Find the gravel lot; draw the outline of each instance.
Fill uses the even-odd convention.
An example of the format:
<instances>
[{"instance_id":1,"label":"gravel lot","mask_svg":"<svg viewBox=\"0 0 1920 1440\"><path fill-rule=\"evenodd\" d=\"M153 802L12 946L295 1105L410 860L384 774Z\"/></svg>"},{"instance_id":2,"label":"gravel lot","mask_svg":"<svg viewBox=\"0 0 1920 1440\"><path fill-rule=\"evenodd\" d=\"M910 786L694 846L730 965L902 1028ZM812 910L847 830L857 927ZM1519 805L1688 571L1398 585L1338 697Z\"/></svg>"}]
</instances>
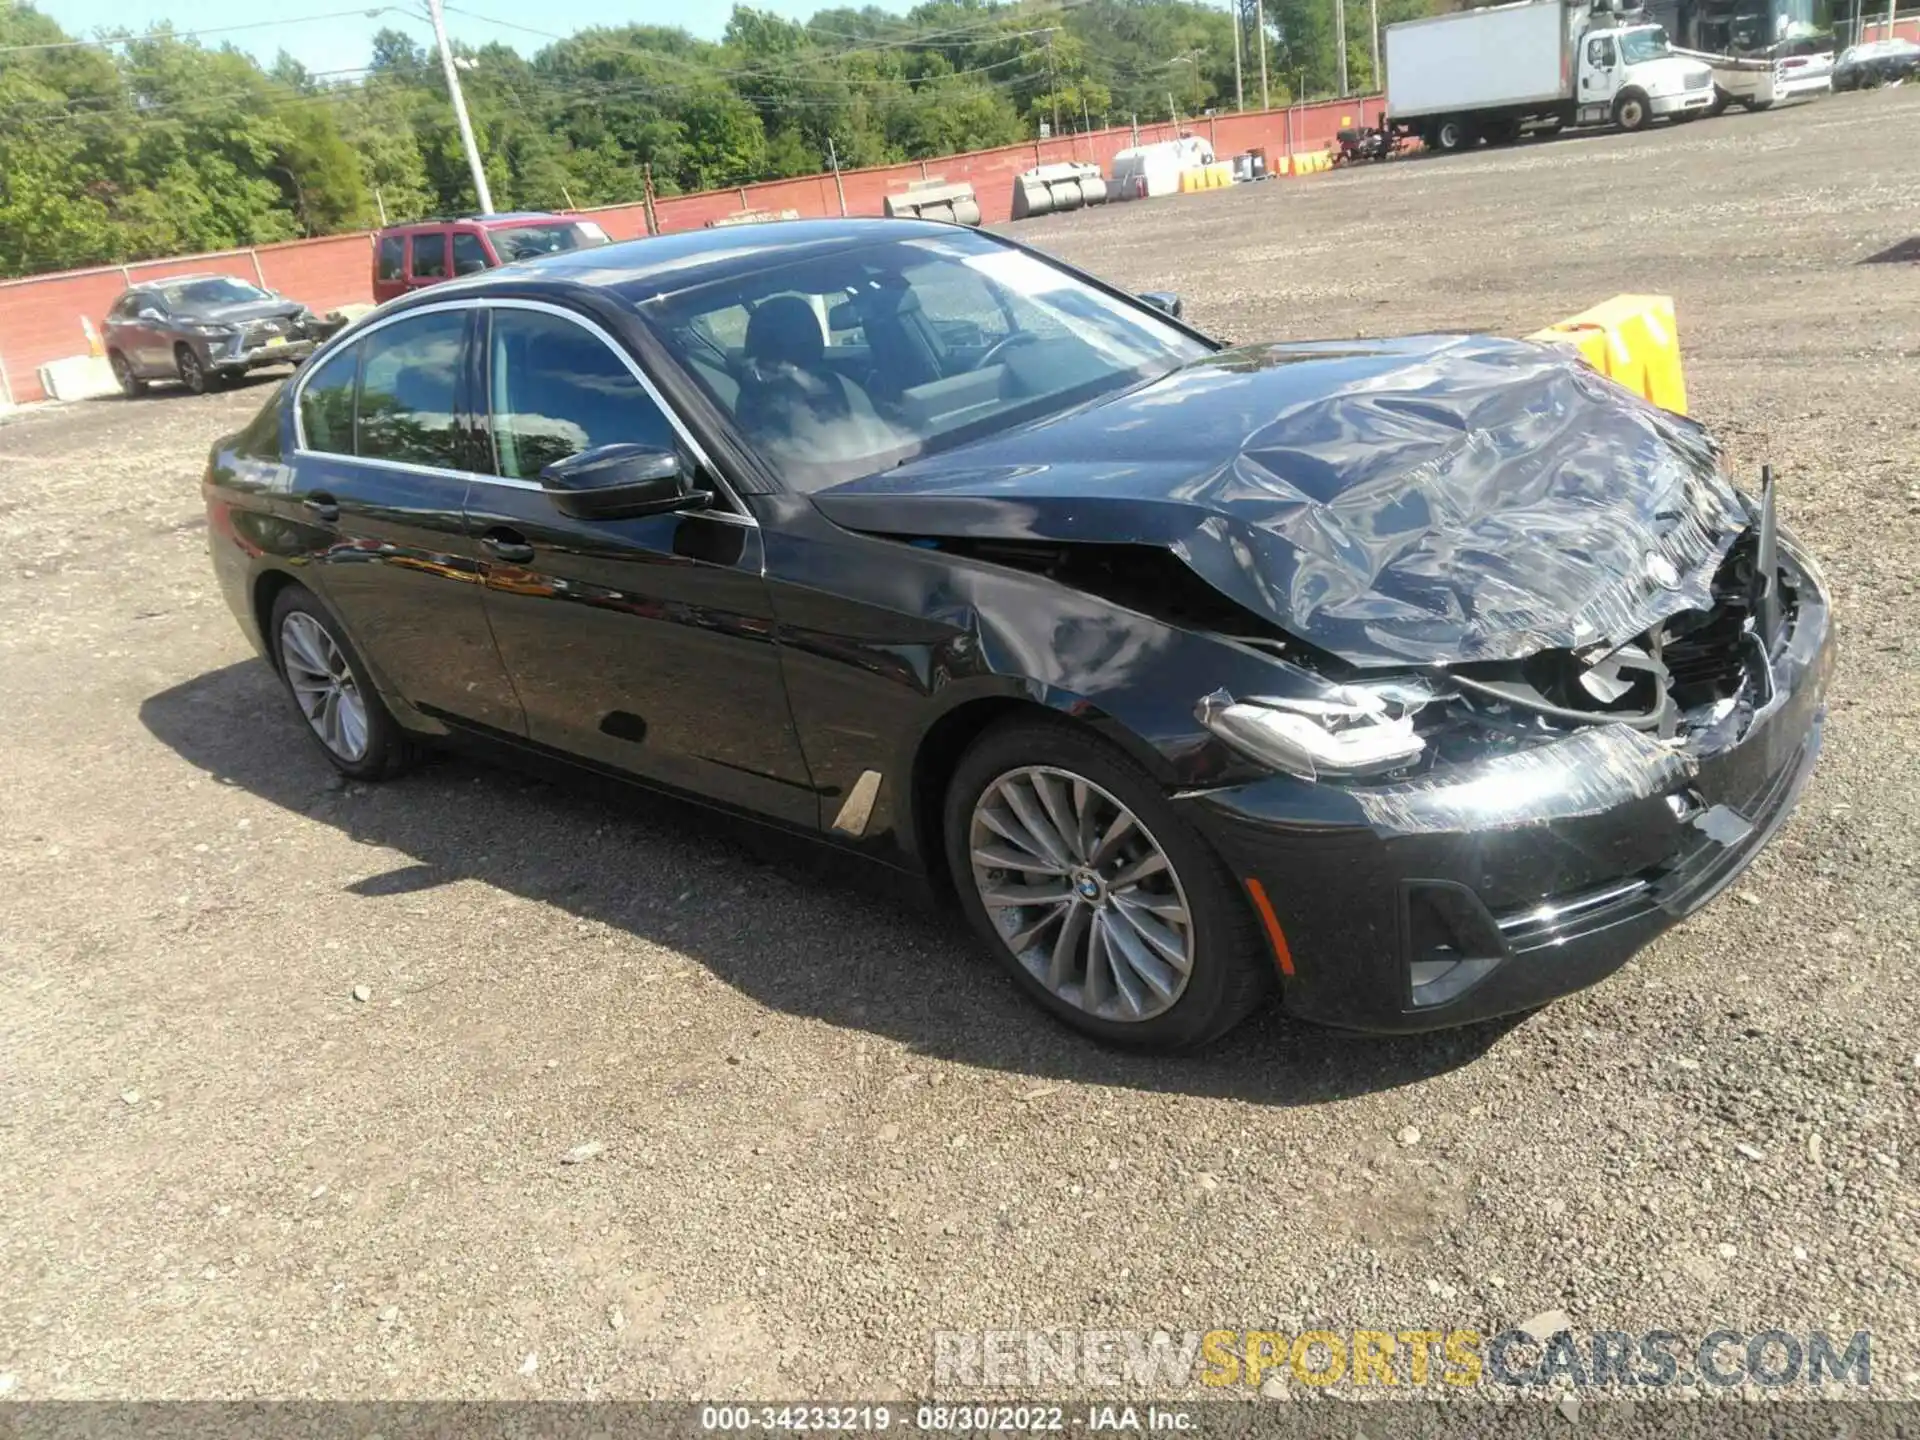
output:
<instances>
[{"instance_id":1,"label":"gravel lot","mask_svg":"<svg viewBox=\"0 0 1920 1440\"><path fill-rule=\"evenodd\" d=\"M1911 86L1633 136L1572 140L1061 217L1018 233L1132 287L1180 289L1197 324L1242 339L1473 328L1520 334L1621 290L1675 295L1693 404L1745 469L1776 464L1786 518L1824 559L1839 608L1843 649L1826 755L1797 815L1738 888L1599 988L1515 1023L1395 1043L1342 1037L1264 1015L1206 1057L1167 1062L1104 1054L1049 1023L939 916L673 805L625 805L451 760L385 789L337 784L214 593L197 482L208 443L266 399L268 382L201 399L170 393L42 410L0 426L0 521L15 557L0 573L0 1274L0 1389L18 1397L847 1397L924 1393L936 1328L1507 1325L1554 1308L1592 1329L1871 1328L1876 1392L1920 1397L1920 758L1920 267L1869 261L1920 230L1920 94Z\"/></svg>"}]
</instances>

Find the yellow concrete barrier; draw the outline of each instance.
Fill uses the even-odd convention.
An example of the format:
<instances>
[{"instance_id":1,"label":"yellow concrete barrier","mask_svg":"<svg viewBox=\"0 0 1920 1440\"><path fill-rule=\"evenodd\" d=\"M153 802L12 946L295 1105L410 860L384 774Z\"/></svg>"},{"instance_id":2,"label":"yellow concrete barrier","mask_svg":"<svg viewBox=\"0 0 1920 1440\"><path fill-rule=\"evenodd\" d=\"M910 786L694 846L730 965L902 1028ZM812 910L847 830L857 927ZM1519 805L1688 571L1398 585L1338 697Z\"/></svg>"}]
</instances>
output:
<instances>
[{"instance_id":1,"label":"yellow concrete barrier","mask_svg":"<svg viewBox=\"0 0 1920 1440\"><path fill-rule=\"evenodd\" d=\"M1662 408L1684 415L1687 405L1673 300L1668 296L1619 295L1526 338L1572 349L1603 374Z\"/></svg>"},{"instance_id":2,"label":"yellow concrete barrier","mask_svg":"<svg viewBox=\"0 0 1920 1440\"><path fill-rule=\"evenodd\" d=\"M1309 151L1294 154L1291 158L1290 173L1295 176L1322 173L1333 169L1333 154L1328 151ZM1285 174L1289 172L1289 168L1284 166L1275 173Z\"/></svg>"},{"instance_id":3,"label":"yellow concrete barrier","mask_svg":"<svg viewBox=\"0 0 1920 1440\"><path fill-rule=\"evenodd\" d=\"M1233 170L1230 162L1218 162L1182 170L1180 176L1180 191L1186 193L1224 188L1233 185Z\"/></svg>"}]
</instances>

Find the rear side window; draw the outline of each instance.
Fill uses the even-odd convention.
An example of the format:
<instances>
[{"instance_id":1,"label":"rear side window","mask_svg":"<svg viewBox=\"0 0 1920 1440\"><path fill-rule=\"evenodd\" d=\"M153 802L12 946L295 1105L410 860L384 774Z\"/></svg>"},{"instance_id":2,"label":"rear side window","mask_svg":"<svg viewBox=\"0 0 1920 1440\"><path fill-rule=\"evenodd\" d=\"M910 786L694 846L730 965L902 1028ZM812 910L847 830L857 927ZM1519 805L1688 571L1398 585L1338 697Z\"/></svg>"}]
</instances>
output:
<instances>
[{"instance_id":1,"label":"rear side window","mask_svg":"<svg viewBox=\"0 0 1920 1440\"><path fill-rule=\"evenodd\" d=\"M404 236L392 235L380 239L377 255L377 278L382 281L395 281L403 278L404 251Z\"/></svg>"},{"instance_id":2,"label":"rear side window","mask_svg":"<svg viewBox=\"0 0 1920 1440\"><path fill-rule=\"evenodd\" d=\"M484 242L478 234L468 231L456 231L452 238L454 271L457 276L489 269L492 263L487 253Z\"/></svg>"},{"instance_id":3,"label":"rear side window","mask_svg":"<svg viewBox=\"0 0 1920 1440\"><path fill-rule=\"evenodd\" d=\"M433 279L444 278L448 275L447 248L447 237L442 233L415 235L412 240L411 275L417 279Z\"/></svg>"},{"instance_id":4,"label":"rear side window","mask_svg":"<svg viewBox=\"0 0 1920 1440\"><path fill-rule=\"evenodd\" d=\"M615 353L597 337L572 322L548 314L502 308L492 312L489 375L491 425L502 476L533 480L545 466L591 448L616 443L638 443L665 449L677 447L670 421Z\"/></svg>"},{"instance_id":5,"label":"rear side window","mask_svg":"<svg viewBox=\"0 0 1920 1440\"><path fill-rule=\"evenodd\" d=\"M305 448L334 454L351 454L353 450L353 421L354 395L359 346L354 346L331 357L310 377L301 393L300 412Z\"/></svg>"},{"instance_id":6,"label":"rear side window","mask_svg":"<svg viewBox=\"0 0 1920 1440\"><path fill-rule=\"evenodd\" d=\"M358 456L450 469L461 469L454 421L457 385L467 312L463 310L426 315L396 322L370 334L358 347L363 353L358 404L355 417Z\"/></svg>"}]
</instances>

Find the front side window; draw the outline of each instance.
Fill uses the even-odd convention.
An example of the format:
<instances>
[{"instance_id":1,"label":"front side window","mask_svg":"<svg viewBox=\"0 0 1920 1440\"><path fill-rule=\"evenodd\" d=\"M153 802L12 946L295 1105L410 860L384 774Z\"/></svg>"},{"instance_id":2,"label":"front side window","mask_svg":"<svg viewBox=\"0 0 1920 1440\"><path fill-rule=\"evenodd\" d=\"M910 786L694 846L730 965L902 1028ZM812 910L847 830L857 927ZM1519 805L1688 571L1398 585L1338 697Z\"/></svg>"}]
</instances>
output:
<instances>
[{"instance_id":1,"label":"front side window","mask_svg":"<svg viewBox=\"0 0 1920 1440\"><path fill-rule=\"evenodd\" d=\"M306 382L300 396L300 416L305 448L330 453L349 455L353 453L353 422L355 387L360 346L353 346L330 357Z\"/></svg>"},{"instance_id":2,"label":"front side window","mask_svg":"<svg viewBox=\"0 0 1920 1440\"><path fill-rule=\"evenodd\" d=\"M403 279L405 237L397 235L383 237L380 241L377 254L377 276L380 281L397 281Z\"/></svg>"},{"instance_id":3,"label":"front side window","mask_svg":"<svg viewBox=\"0 0 1920 1440\"><path fill-rule=\"evenodd\" d=\"M648 301L641 311L677 360L791 489L812 491L1055 413L1160 376L1211 352L1209 345L1152 311L1109 294L1038 258L982 235L968 233L883 241L719 281Z\"/></svg>"},{"instance_id":4,"label":"front side window","mask_svg":"<svg viewBox=\"0 0 1920 1440\"><path fill-rule=\"evenodd\" d=\"M454 272L457 276L479 272L489 268L492 263L487 253L484 241L477 233L469 231L456 231L452 237Z\"/></svg>"},{"instance_id":5,"label":"front side window","mask_svg":"<svg viewBox=\"0 0 1920 1440\"><path fill-rule=\"evenodd\" d=\"M416 235L412 239L411 275L417 279L439 279L448 276L447 239L445 233Z\"/></svg>"},{"instance_id":6,"label":"front side window","mask_svg":"<svg viewBox=\"0 0 1920 1440\"><path fill-rule=\"evenodd\" d=\"M501 476L535 480L546 466L586 450L613 443L633 443L674 449L676 436L666 416L624 364L599 338L571 321L541 312L501 308L492 313L488 374L491 427Z\"/></svg>"},{"instance_id":7,"label":"front side window","mask_svg":"<svg viewBox=\"0 0 1920 1440\"><path fill-rule=\"evenodd\" d=\"M359 395L355 415L356 453L363 458L384 459L440 468L462 469L455 427L456 394L467 314L460 309L404 319L370 333L357 347L362 353Z\"/></svg>"}]
</instances>

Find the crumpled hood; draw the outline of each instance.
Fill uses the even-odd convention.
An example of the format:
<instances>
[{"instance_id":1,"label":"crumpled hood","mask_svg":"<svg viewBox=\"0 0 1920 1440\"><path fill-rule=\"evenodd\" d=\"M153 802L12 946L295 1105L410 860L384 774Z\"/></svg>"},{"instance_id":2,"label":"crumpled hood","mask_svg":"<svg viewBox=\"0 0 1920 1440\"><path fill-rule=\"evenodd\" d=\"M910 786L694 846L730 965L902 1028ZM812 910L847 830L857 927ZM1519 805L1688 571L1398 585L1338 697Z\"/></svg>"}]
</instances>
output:
<instances>
[{"instance_id":1,"label":"crumpled hood","mask_svg":"<svg viewBox=\"0 0 1920 1440\"><path fill-rule=\"evenodd\" d=\"M1710 580L1749 518L1699 426L1639 401L1564 353L1525 341L1451 336L1239 348L1224 352L1109 400L822 491L812 498L828 519L855 530L902 535L1164 545L1224 595L1310 643L1360 666L1517 659L1540 650L1624 643L1670 614L1711 607Z\"/></svg>"},{"instance_id":2,"label":"crumpled hood","mask_svg":"<svg viewBox=\"0 0 1920 1440\"><path fill-rule=\"evenodd\" d=\"M296 301L276 298L256 301L246 301L220 305L201 306L182 312L186 318L213 323L239 323L268 318L288 318L300 314L305 307Z\"/></svg>"}]
</instances>

